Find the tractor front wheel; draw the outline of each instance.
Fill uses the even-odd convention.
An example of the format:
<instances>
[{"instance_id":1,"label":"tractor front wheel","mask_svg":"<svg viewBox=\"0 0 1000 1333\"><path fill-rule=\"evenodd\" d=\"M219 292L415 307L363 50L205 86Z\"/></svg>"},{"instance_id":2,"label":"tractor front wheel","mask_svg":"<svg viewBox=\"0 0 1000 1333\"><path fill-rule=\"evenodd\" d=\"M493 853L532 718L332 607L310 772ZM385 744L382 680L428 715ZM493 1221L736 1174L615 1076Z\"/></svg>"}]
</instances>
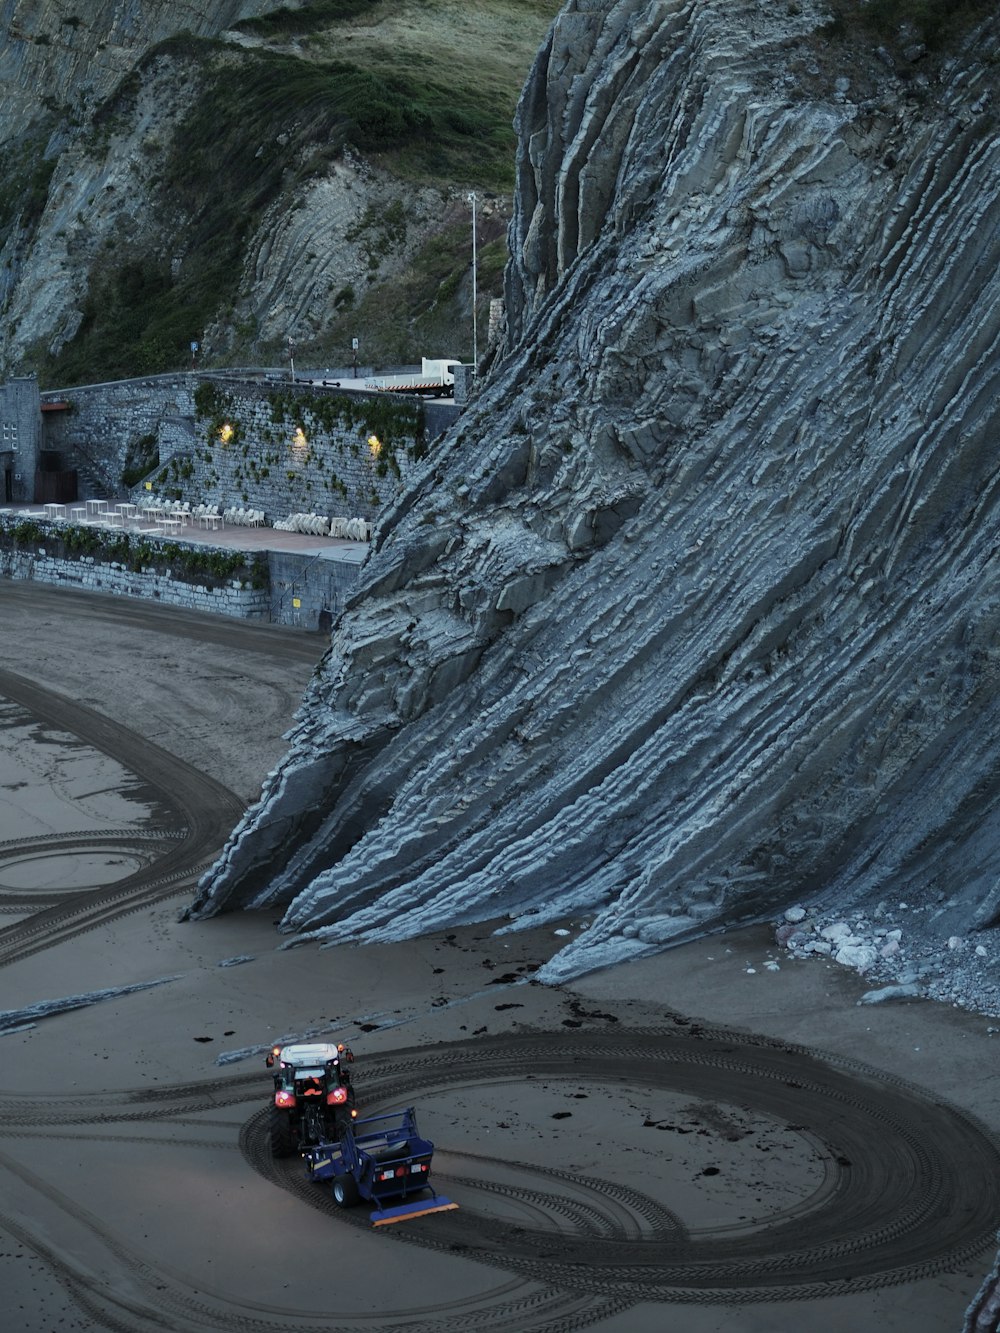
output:
<instances>
[{"instance_id":1,"label":"tractor front wheel","mask_svg":"<svg viewBox=\"0 0 1000 1333\"><path fill-rule=\"evenodd\" d=\"M335 1175L332 1185L333 1198L339 1207L348 1208L356 1205L360 1200L360 1195L357 1184L352 1176L348 1174Z\"/></svg>"},{"instance_id":2,"label":"tractor front wheel","mask_svg":"<svg viewBox=\"0 0 1000 1333\"><path fill-rule=\"evenodd\" d=\"M272 1108L269 1129L270 1145L272 1156L276 1158L291 1156L297 1147L293 1133L289 1115L277 1108Z\"/></svg>"}]
</instances>

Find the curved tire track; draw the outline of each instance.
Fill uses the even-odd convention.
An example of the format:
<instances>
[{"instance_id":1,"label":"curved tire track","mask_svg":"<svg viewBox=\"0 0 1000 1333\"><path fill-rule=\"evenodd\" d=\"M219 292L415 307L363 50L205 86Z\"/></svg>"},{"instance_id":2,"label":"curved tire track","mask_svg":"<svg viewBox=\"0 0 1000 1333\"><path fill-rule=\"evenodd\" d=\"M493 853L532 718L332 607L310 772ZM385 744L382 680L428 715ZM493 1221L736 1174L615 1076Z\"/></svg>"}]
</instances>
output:
<instances>
[{"instance_id":1,"label":"curved tire track","mask_svg":"<svg viewBox=\"0 0 1000 1333\"><path fill-rule=\"evenodd\" d=\"M31 918L0 929L0 966L25 958L77 934L178 892L209 864L243 812L243 804L232 792L188 763L101 714L9 671L0 670L0 695L9 698L52 727L70 733L124 765L155 790L172 824L164 840L172 842L155 863L103 888L69 891L56 902L34 913ZM93 842L99 845L103 835L96 833Z\"/></svg>"},{"instance_id":2,"label":"curved tire track","mask_svg":"<svg viewBox=\"0 0 1000 1333\"><path fill-rule=\"evenodd\" d=\"M435 1173L441 1190L457 1185L468 1199L460 1209L389 1230L387 1238L469 1258L507 1272L510 1279L469 1305L430 1305L408 1314L343 1314L333 1323L325 1312L296 1312L297 1326L356 1333L365 1329L503 1333L510 1329L573 1333L639 1302L725 1303L816 1298L914 1280L952 1267L992 1246L1000 1209L1000 1145L966 1114L897 1079L887 1078L858 1061L818 1058L805 1049L723 1030L652 1029L594 1033L528 1033L389 1052L357 1062L366 1112L431 1093L533 1074L664 1090L745 1106L797 1126L828 1153L826 1182L792 1207L752 1227L688 1230L663 1202L628 1185L567 1170L557 1161L541 1166L451 1149L439 1132L437 1149L458 1171ZM238 1146L253 1170L328 1218L334 1247L337 1227L369 1228L367 1209L339 1210L328 1191L307 1181L298 1162L271 1158L267 1134L268 1107L256 1071L197 1082L120 1091L109 1105L109 1094L67 1095L51 1100L40 1120L37 1099L8 1094L0 1104L0 1125L12 1135L58 1125L61 1139L90 1139L97 1123L115 1137L117 1128L184 1121L215 1108L257 1102L241 1129ZM195 1302L180 1276L134 1253L119 1237L100 1228L99 1235L141 1290L118 1309L35 1241L23 1235L97 1319L100 1311L108 1327L217 1329L230 1333L280 1333L273 1311L215 1293ZM177 1137L178 1150L210 1146L200 1133L192 1142ZM97 1225L77 1210L79 1224Z\"/></svg>"},{"instance_id":3,"label":"curved tire track","mask_svg":"<svg viewBox=\"0 0 1000 1333\"><path fill-rule=\"evenodd\" d=\"M484 1211L467 1208L393 1230L392 1238L446 1250L571 1290L640 1301L717 1301L806 1298L915 1280L979 1254L992 1243L1000 1211L1000 1148L992 1136L961 1111L854 1061L821 1060L807 1050L720 1030L700 1033L652 1030L580 1037L544 1033L447 1045L380 1058L376 1069L363 1069L366 1109L417 1098L418 1093L472 1086L482 1079L533 1074L612 1080L619 1086L663 1089L751 1107L765 1115L802 1126L826 1147L828 1182L797 1205L751 1229L725 1227L687 1233L655 1199L645 1200L647 1216L667 1219L639 1238L623 1226L612 1205L635 1210L635 1195L613 1182L564 1177L565 1218L583 1206L591 1210L604 1192L602 1233L560 1219L554 1207L547 1227L513 1224L489 1214L490 1184L482 1191ZM280 1186L343 1220L343 1214L291 1166L267 1158L262 1112L245 1124L242 1147L252 1165ZM509 1162L517 1174L538 1175L539 1167ZM438 1170L439 1186L447 1193L448 1178Z\"/></svg>"}]
</instances>

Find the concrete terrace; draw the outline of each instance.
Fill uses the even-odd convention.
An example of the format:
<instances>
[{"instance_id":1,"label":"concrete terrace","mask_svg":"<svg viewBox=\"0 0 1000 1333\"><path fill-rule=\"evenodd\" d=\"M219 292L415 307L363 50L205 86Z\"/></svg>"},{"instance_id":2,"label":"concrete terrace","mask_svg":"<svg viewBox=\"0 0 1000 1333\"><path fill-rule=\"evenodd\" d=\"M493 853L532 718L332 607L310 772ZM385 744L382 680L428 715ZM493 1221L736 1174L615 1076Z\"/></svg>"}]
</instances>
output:
<instances>
[{"instance_id":1,"label":"concrete terrace","mask_svg":"<svg viewBox=\"0 0 1000 1333\"><path fill-rule=\"evenodd\" d=\"M165 534L150 523L140 518L117 530L161 541L189 543L252 553L269 551L294 553L358 565L362 563L369 549L369 543L280 530L267 526L255 527L227 524L213 530L190 523L169 534ZM7 505L4 512L13 518L29 518L35 521L51 524L54 532L67 525L67 520L51 520L39 504Z\"/></svg>"},{"instance_id":2,"label":"concrete terrace","mask_svg":"<svg viewBox=\"0 0 1000 1333\"><path fill-rule=\"evenodd\" d=\"M10 525L25 518L51 529L54 539L69 526L88 526L110 538L123 533L157 545L201 547L266 556L270 577L270 592L225 592L223 596L181 581L120 572L120 566L54 560L47 563L27 554L12 575L145 599L168 601L197 610L220 610L228 614L327 633L357 581L358 569L370 549L367 542L258 527L228 524L211 530L192 522L166 533L142 517L112 528L97 521L77 523L50 517L40 504L20 504L0 509L0 523Z\"/></svg>"}]
</instances>

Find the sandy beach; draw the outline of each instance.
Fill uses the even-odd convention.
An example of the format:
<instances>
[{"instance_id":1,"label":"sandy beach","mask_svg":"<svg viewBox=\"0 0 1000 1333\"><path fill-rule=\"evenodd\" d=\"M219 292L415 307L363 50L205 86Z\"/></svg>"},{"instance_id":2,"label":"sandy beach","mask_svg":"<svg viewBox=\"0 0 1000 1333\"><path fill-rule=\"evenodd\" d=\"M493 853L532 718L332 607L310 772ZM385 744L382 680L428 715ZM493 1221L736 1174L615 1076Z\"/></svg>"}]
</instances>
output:
<instances>
[{"instance_id":1,"label":"sandy beach","mask_svg":"<svg viewBox=\"0 0 1000 1333\"><path fill-rule=\"evenodd\" d=\"M288 947L271 913L179 922L198 879L280 755L303 689L325 646L322 637L26 584L0 584L0 1050L4 1054L0 1116L0 1271L8 1327L40 1333L52 1330L343 1330L538 1331L791 1333L802 1328L955 1333L993 1260L1000 1209L1000 1088L995 1021L922 1000L859 1007L864 980L827 960L789 960L762 925L728 932L555 989L532 982L534 972L586 918L510 934L496 921L390 946ZM435 1184L459 1209L374 1231L363 1208L344 1211L292 1161L271 1159L265 1129L272 1084L262 1057L272 1042L317 1035L351 1043L360 1114L414 1105L422 1132L435 1142Z\"/></svg>"}]
</instances>

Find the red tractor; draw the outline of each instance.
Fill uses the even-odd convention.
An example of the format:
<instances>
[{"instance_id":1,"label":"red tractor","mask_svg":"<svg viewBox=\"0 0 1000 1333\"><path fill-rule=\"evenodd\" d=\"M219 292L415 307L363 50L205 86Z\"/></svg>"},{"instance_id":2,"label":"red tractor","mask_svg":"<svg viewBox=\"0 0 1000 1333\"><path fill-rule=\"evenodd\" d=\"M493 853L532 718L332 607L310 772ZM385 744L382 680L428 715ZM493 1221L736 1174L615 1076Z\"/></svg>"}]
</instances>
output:
<instances>
[{"instance_id":1,"label":"red tractor","mask_svg":"<svg viewBox=\"0 0 1000 1333\"><path fill-rule=\"evenodd\" d=\"M353 1053L345 1044L315 1043L275 1046L265 1059L269 1068L277 1067L273 1075L275 1092L270 1119L270 1144L273 1157L285 1157L310 1146L340 1139L345 1124L350 1124L356 1115L351 1077L346 1065L353 1062Z\"/></svg>"}]
</instances>

